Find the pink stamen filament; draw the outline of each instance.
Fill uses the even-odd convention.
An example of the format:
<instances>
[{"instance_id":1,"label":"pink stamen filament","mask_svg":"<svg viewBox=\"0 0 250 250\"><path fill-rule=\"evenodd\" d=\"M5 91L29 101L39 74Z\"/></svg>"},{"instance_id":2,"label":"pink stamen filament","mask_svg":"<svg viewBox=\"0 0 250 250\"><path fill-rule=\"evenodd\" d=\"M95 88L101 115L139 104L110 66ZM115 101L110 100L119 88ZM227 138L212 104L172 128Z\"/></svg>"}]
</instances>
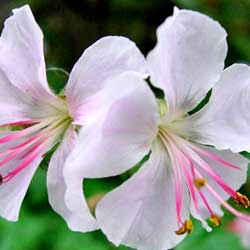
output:
<instances>
[{"instance_id":1,"label":"pink stamen filament","mask_svg":"<svg viewBox=\"0 0 250 250\"><path fill-rule=\"evenodd\" d=\"M47 139L48 138L43 138L45 139L41 139L38 143L33 146L26 152L21 156L20 155L19 159L24 159L25 158L35 150L40 144L44 143Z\"/></svg>"},{"instance_id":2,"label":"pink stamen filament","mask_svg":"<svg viewBox=\"0 0 250 250\"><path fill-rule=\"evenodd\" d=\"M46 123L42 123L36 124L32 126L22 130L13 132L13 133L8 135L1 138L0 139L0 144L10 142L10 141L18 139L33 133L40 130L49 125L49 124L47 121Z\"/></svg>"},{"instance_id":3,"label":"pink stamen filament","mask_svg":"<svg viewBox=\"0 0 250 250\"><path fill-rule=\"evenodd\" d=\"M200 191L202 190L197 188L197 190L205 206L209 212L211 216L214 216L215 214L212 210L209 204L202 191Z\"/></svg>"},{"instance_id":4,"label":"pink stamen filament","mask_svg":"<svg viewBox=\"0 0 250 250\"><path fill-rule=\"evenodd\" d=\"M8 135L1 138L0 139L0 144L12 141L29 135L47 127L51 124L55 124L56 126L62 122L62 118L52 117L54 118L48 118L45 120L41 119L41 122L27 128L17 131L13 132L13 133Z\"/></svg>"},{"instance_id":5,"label":"pink stamen filament","mask_svg":"<svg viewBox=\"0 0 250 250\"><path fill-rule=\"evenodd\" d=\"M9 123L1 125L0 126L1 127L16 126L31 125L32 125L39 122L38 120L24 120L26 121L21 121L17 122Z\"/></svg>"},{"instance_id":6,"label":"pink stamen filament","mask_svg":"<svg viewBox=\"0 0 250 250\"><path fill-rule=\"evenodd\" d=\"M184 222L181 217L182 201L183 200L182 179L181 174L179 170L178 164L172 154L171 150L165 141L165 139L167 139L165 134L161 133L159 135L162 139L162 141L168 152L172 163L173 163L174 178L175 188L175 200L177 215L177 222L179 227L181 227L184 223Z\"/></svg>"},{"instance_id":7,"label":"pink stamen filament","mask_svg":"<svg viewBox=\"0 0 250 250\"><path fill-rule=\"evenodd\" d=\"M4 137L0 143L8 142L14 139L23 137L35 132L38 131L38 133L32 136L23 142L1 153L0 157L1 156L7 155L0 163L0 167L4 166L7 163L23 153L25 153L18 159L25 159L22 163L12 171L4 177L0 176L1 178L1 183L5 183L10 180L18 173L26 167L39 155L40 151L38 151L42 146L46 144L48 148L57 140L61 133L66 127L68 123L67 119L62 121L62 119L58 121L56 119L50 126L47 121L42 124L37 124L31 127ZM28 149L28 152L23 152Z\"/></svg>"},{"instance_id":8,"label":"pink stamen filament","mask_svg":"<svg viewBox=\"0 0 250 250\"><path fill-rule=\"evenodd\" d=\"M193 158L194 158L194 160L197 164L199 166L215 180L224 190L226 192L232 197L236 199L237 197L237 192L229 186L216 174L214 170L210 168L208 164L202 160L199 156L195 154Z\"/></svg>"},{"instance_id":9,"label":"pink stamen filament","mask_svg":"<svg viewBox=\"0 0 250 250\"><path fill-rule=\"evenodd\" d=\"M228 204L224 199L220 197L216 191L212 188L210 184L206 183L205 185L209 190L212 195L229 211L236 216L237 216L243 219L250 221L250 216L245 215L239 212ZM203 202L211 215L212 216L216 215L215 214L212 210L203 193L200 189L197 188L197 190ZM198 172L198 170L194 168L194 174L203 179L202 175ZM237 198L236 194L235 196L232 196L232 198ZM190 158L186 155L185 153L185 157ZM233 192L234 192L236 193L237 192L233 190ZM195 155L197 154L193 154L191 155ZM202 161L201 157L200 160ZM192 161L191 158L190 160ZM196 163L199 165L197 162ZM218 181L217 183L219 184ZM225 188L224 190L226 191ZM204 161L203 163L205 163Z\"/></svg>"},{"instance_id":10,"label":"pink stamen filament","mask_svg":"<svg viewBox=\"0 0 250 250\"><path fill-rule=\"evenodd\" d=\"M191 160L191 163L190 160L186 158L186 157L183 153L172 141L172 139L171 138L169 142L170 144L174 155L177 156L177 160L179 164L179 166L181 166L184 172L185 178L188 186L189 192L190 190L191 197L194 203L195 208L197 212L198 213L199 213L199 209L197 200L195 192L194 183L194 176L191 176L187 168L186 164L187 164L191 167L191 171L193 172L194 171L192 168L194 168L194 167Z\"/></svg>"},{"instance_id":11,"label":"pink stamen filament","mask_svg":"<svg viewBox=\"0 0 250 250\"><path fill-rule=\"evenodd\" d=\"M250 221L250 216L244 214L238 211L231 206L222 198L218 194L211 186L210 184L206 183L205 186L216 199L220 204L221 204L229 211L234 215L240 218L245 220ZM195 173L196 173L198 177L202 178L202 176L195 168Z\"/></svg>"},{"instance_id":12,"label":"pink stamen filament","mask_svg":"<svg viewBox=\"0 0 250 250\"><path fill-rule=\"evenodd\" d=\"M197 175L200 179L204 179L202 176L194 166L193 161L194 160L198 166L204 170L208 174L217 182L219 186L233 198L237 200L238 196L236 191L234 190L223 181L209 165L192 150L193 149L197 152L211 159L224 165L234 169L241 170L241 168L224 160L221 158L211 153L201 149L190 143L191 148L186 145L187 142L181 141L177 136L177 142L174 140L175 136L171 134L165 133L167 132L161 129L159 134L162 140L168 149L173 152L173 155L177 158L178 164L182 167L190 193L196 209L198 213L198 205L194 189L194 185L201 198L201 199L211 216L215 216L215 214L212 210L205 196L201 190L193 184ZM245 220L250 221L250 216L245 215L239 212L231 206L219 196L217 192L206 182L205 185L212 195L229 211L233 214ZM191 177L187 169L186 164L183 163L183 160L187 162L191 169L192 176ZM181 212L177 210L177 212L180 216ZM174 168L179 167L175 164ZM193 159L188 156L191 155ZM172 163L174 161L171 159ZM164 141L167 140L167 142Z\"/></svg>"},{"instance_id":13,"label":"pink stamen filament","mask_svg":"<svg viewBox=\"0 0 250 250\"><path fill-rule=\"evenodd\" d=\"M198 154L196 153L189 147L184 143L179 140L179 142L184 150L187 152L185 155L191 155L193 159L200 168L201 168L216 181L218 185L222 187L223 190L229 194L232 198L237 199L237 192L224 182L209 165L201 158L200 158ZM192 143L188 144L191 145L191 144Z\"/></svg>"},{"instance_id":14,"label":"pink stamen filament","mask_svg":"<svg viewBox=\"0 0 250 250\"><path fill-rule=\"evenodd\" d=\"M11 160L22 152L33 143L37 141L38 141L45 136L51 135L61 129L61 125L57 128L53 127L48 127L40 131L36 134L22 143L18 145L13 147L8 150L1 153L0 152L0 156L8 155L9 154L5 159L0 162L0 167L4 165L6 163Z\"/></svg>"},{"instance_id":15,"label":"pink stamen filament","mask_svg":"<svg viewBox=\"0 0 250 250\"><path fill-rule=\"evenodd\" d=\"M12 171L9 173L2 179L3 183L5 183L12 179L14 176L24 169L35 159L41 154L42 150L43 143L39 143L41 144L36 145L34 149L25 160Z\"/></svg>"},{"instance_id":16,"label":"pink stamen filament","mask_svg":"<svg viewBox=\"0 0 250 250\"><path fill-rule=\"evenodd\" d=\"M210 207L208 202L200 188L199 188L194 185L193 185L197 191L202 200L203 203L212 217L213 216L216 214L212 211L211 207ZM196 177L195 174L195 168L192 160L183 152L181 153L183 153L183 157L188 161L191 168L191 170L193 178L193 184L194 182ZM198 203L193 198L195 206L196 207L198 207ZM196 208L196 210L199 215L199 212Z\"/></svg>"},{"instance_id":17,"label":"pink stamen filament","mask_svg":"<svg viewBox=\"0 0 250 250\"><path fill-rule=\"evenodd\" d=\"M235 169L242 170L241 167L235 165L231 163L226 161L220 157L212 153L202 149L191 143L189 143L190 146L197 152L198 152L207 157L224 165Z\"/></svg>"}]
</instances>

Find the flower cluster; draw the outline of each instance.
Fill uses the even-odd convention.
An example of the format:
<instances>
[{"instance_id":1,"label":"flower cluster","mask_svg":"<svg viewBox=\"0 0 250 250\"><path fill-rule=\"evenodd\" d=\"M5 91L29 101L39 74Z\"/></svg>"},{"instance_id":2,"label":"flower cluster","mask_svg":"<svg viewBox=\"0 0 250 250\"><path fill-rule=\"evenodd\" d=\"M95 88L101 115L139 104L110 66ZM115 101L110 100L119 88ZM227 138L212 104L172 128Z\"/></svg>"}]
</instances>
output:
<instances>
[{"instance_id":1,"label":"flower cluster","mask_svg":"<svg viewBox=\"0 0 250 250\"><path fill-rule=\"evenodd\" d=\"M238 153L250 148L250 67L243 64L236 64L224 69L224 62L227 51L226 33L219 23L204 15L193 11L174 9L174 15L167 18L157 31L157 45L145 58L133 42L126 38L117 36L110 36L102 38L85 50L71 72L63 95L57 96L49 87L46 76L46 69L43 51L43 35L35 20L28 5L13 11L13 15L7 19L0 40L0 145L0 216L12 221L17 220L21 204L33 175L46 153L56 146L48 167L47 182L49 201L53 209L64 218L71 230L84 232L95 230L100 228L115 245L124 244L140 250L164 250L173 247L194 230L190 215L201 221L202 225L206 230L211 231L211 226L220 226L223 213L221 205L239 218L249 222L250 215L241 213L226 201L230 197L238 204L246 208L250 206L249 198L237 191L246 180L248 160ZM94 217L90 212L84 196L82 183L84 178L99 178L118 175L133 167L148 153L150 157L131 178L120 186L104 196L97 205ZM161 89L164 93L164 98L157 98L145 79L149 79L152 85ZM212 94L207 104L198 111L193 111L207 95L210 90Z\"/></svg>"}]
</instances>

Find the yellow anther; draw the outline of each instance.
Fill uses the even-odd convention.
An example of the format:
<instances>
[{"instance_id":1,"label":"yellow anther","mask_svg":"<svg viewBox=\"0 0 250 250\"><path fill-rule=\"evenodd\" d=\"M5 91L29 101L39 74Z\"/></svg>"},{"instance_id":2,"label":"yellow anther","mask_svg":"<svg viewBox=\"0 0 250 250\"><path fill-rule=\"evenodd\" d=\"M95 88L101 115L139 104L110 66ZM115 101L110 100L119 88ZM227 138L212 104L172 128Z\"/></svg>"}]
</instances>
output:
<instances>
[{"instance_id":1,"label":"yellow anther","mask_svg":"<svg viewBox=\"0 0 250 250\"><path fill-rule=\"evenodd\" d=\"M192 233L193 229L193 224L191 220L187 220L185 221L186 229L188 234Z\"/></svg>"},{"instance_id":2,"label":"yellow anther","mask_svg":"<svg viewBox=\"0 0 250 250\"><path fill-rule=\"evenodd\" d=\"M241 205L246 208L248 208L250 206L250 202L247 196L240 194L242 193L237 192L236 195L237 195L236 199L234 199L237 205Z\"/></svg>"},{"instance_id":3,"label":"yellow anther","mask_svg":"<svg viewBox=\"0 0 250 250\"><path fill-rule=\"evenodd\" d=\"M212 215L209 219L209 221L214 225L212 226L216 227L220 226L222 222L220 217L216 215Z\"/></svg>"},{"instance_id":4,"label":"yellow anther","mask_svg":"<svg viewBox=\"0 0 250 250\"><path fill-rule=\"evenodd\" d=\"M186 220L178 230L174 232L178 235L182 235L186 233L190 234L191 232L192 234L193 228L193 224L191 220Z\"/></svg>"},{"instance_id":5,"label":"yellow anther","mask_svg":"<svg viewBox=\"0 0 250 250\"><path fill-rule=\"evenodd\" d=\"M194 185L198 188L200 189L201 188L207 183L206 179L202 178L195 178L194 181Z\"/></svg>"}]
</instances>

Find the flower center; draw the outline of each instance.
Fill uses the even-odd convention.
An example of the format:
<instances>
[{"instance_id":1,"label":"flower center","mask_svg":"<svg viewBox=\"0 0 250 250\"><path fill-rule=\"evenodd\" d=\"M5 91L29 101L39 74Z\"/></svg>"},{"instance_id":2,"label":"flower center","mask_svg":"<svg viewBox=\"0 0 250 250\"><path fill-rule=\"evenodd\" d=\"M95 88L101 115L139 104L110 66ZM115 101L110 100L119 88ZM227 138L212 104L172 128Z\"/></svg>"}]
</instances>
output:
<instances>
[{"instance_id":1,"label":"flower center","mask_svg":"<svg viewBox=\"0 0 250 250\"><path fill-rule=\"evenodd\" d=\"M237 205L241 205L246 208L250 206L250 201L246 196L237 192L224 181L209 164L206 160L203 159L204 157L217 163L222 166L233 169L240 172L241 168L229 162L210 152L203 149L175 134L170 126L163 126L159 125L158 139L164 147L170 159L174 174L175 196L175 200L178 230L176 232L177 235L192 232L189 219L184 220L182 217L183 197L184 189L187 185L190 195L190 196L197 214L202 218L200 211L201 209L201 205L205 208L210 216L209 219L213 226L218 226L222 223L220 217L215 214L207 196L206 195L207 191L222 205L233 214L243 219L250 221L250 217L241 213L236 210L223 199L209 182L211 179L219 185L228 195L234 199Z\"/></svg>"},{"instance_id":2,"label":"flower center","mask_svg":"<svg viewBox=\"0 0 250 250\"><path fill-rule=\"evenodd\" d=\"M68 112L66 101L61 100L61 107L49 106L48 109L49 111L46 117L31 119L3 125L0 127L4 128L8 127L8 132L2 131L5 135L0 138L0 184L7 183L19 173L29 166L36 159L41 157L60 141L64 133L71 124L72 120Z\"/></svg>"}]
</instances>

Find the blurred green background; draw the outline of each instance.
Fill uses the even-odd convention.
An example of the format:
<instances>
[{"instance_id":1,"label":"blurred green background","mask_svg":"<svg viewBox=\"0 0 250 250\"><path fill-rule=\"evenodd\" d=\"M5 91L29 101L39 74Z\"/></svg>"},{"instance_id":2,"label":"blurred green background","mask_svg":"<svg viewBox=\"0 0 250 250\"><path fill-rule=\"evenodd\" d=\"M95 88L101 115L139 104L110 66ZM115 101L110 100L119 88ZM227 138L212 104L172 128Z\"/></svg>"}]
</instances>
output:
<instances>
[{"instance_id":1,"label":"blurred green background","mask_svg":"<svg viewBox=\"0 0 250 250\"><path fill-rule=\"evenodd\" d=\"M45 55L48 68L53 67L60 67L69 72L76 61L85 49L99 38L106 35L119 35L126 36L135 41L145 55L152 49L155 43L155 31L158 25L162 23L167 16L171 15L174 5L183 8L187 8L205 13L217 20L225 27L228 33L229 53L227 59L227 65L237 62L249 63L250 59L250 0L180 0L176 1L160 0L50 0L31 0L27 1L17 0L0 0L0 24L1 28L6 17L10 15L12 9L26 4L30 4L36 19L45 34ZM61 218L53 212L48 203L46 187L46 160L36 173L22 207L19 222L13 223L0 219L0 250L38 250L42 249L59 250L97 250L130 249L126 247L117 248L107 241L104 235L100 231L84 234L71 232ZM180 250L242 250L238 237L228 231L228 222L233 218L227 214L223 219L223 224L220 228L216 228L213 233L206 233L199 224L195 224L195 229L193 234L187 237L185 241L175 249ZM87 180L85 184L86 188L85 192L92 205L101 193L108 191L117 186L128 177L128 173L119 177L100 180ZM67 79L65 75L58 72L48 71L48 79L52 87L57 91L63 87Z\"/></svg>"}]
</instances>

